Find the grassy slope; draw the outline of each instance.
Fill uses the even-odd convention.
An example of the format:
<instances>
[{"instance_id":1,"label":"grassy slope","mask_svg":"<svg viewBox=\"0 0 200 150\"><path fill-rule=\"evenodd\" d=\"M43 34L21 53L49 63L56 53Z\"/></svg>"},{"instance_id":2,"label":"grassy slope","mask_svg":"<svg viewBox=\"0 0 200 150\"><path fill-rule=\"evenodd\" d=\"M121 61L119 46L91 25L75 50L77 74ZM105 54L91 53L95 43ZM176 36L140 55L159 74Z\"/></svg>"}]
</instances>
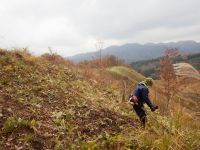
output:
<instances>
[{"instance_id":1,"label":"grassy slope","mask_svg":"<svg viewBox=\"0 0 200 150\"><path fill-rule=\"evenodd\" d=\"M145 77L134 70L123 66L115 66L117 67L113 67L108 70L123 77L128 79L134 83L136 83L143 80Z\"/></svg>"},{"instance_id":2,"label":"grassy slope","mask_svg":"<svg viewBox=\"0 0 200 150\"><path fill-rule=\"evenodd\" d=\"M28 149L35 148L35 149L59 147L66 147L64 148L74 147L78 148L85 141L94 140L106 133L110 135L114 135L119 132L124 128L128 126L136 126L132 119L113 110L109 110L113 108L112 103L115 104L116 95L104 88L100 89L93 84L86 81L79 75L73 72L66 67L61 65L54 65L44 60L44 59L32 57L24 52L14 52L0 51L0 64L1 68L0 75L0 93L1 115L0 128L2 128L0 133L1 141L1 146L7 149L15 147L27 148Z\"/></svg>"},{"instance_id":3,"label":"grassy slope","mask_svg":"<svg viewBox=\"0 0 200 150\"><path fill-rule=\"evenodd\" d=\"M102 86L97 82L91 79L87 80L80 74L73 71L62 65L55 65L39 57L31 57L28 53L19 51L11 52L0 50L0 129L0 144L2 149L89 149L149 149L153 148L162 149L168 149L171 145L175 150L180 148L189 149L198 147L199 133L195 131L199 126L195 124L190 124L186 127L181 128L182 122L191 122L191 119L174 116L173 120L162 116L158 113L155 115L159 121L168 126L172 135L163 135L161 126L150 119L149 122L150 127L145 130L139 128L137 119L127 104L119 102L119 93L106 86ZM144 77L134 72L132 74L127 68L119 67L111 68L112 71L123 72L130 78L131 77L136 82Z\"/></svg>"}]
</instances>

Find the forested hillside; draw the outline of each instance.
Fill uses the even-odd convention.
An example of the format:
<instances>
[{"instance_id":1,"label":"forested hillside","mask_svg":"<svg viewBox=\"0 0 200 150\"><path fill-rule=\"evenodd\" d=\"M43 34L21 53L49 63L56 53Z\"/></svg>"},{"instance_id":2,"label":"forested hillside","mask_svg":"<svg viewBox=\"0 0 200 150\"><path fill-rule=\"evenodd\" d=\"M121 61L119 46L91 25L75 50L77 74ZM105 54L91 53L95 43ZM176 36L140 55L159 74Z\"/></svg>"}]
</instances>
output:
<instances>
[{"instance_id":1,"label":"forested hillside","mask_svg":"<svg viewBox=\"0 0 200 150\"><path fill-rule=\"evenodd\" d=\"M160 60L163 58L161 57L158 58L149 60L147 60L132 62L130 65L136 70L145 76L149 76L155 79L159 79L160 64ZM183 55L185 56L180 55L174 58L173 59L173 63L182 62L187 62L194 66L197 70L200 70L200 53L194 53L196 54Z\"/></svg>"}]
</instances>

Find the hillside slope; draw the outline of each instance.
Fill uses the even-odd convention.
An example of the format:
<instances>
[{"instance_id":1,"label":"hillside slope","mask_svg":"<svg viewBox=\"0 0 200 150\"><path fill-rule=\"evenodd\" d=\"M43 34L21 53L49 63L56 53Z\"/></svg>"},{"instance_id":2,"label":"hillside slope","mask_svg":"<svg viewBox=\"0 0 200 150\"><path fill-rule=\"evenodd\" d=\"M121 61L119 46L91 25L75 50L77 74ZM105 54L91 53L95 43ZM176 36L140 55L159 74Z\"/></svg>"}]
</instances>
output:
<instances>
[{"instance_id":1,"label":"hillside slope","mask_svg":"<svg viewBox=\"0 0 200 150\"><path fill-rule=\"evenodd\" d=\"M141 81L145 79L145 77L134 70L126 67L120 66L115 66L117 67L113 67L109 69L109 71L119 75L123 77L128 79L134 83L140 82Z\"/></svg>"},{"instance_id":2,"label":"hillside slope","mask_svg":"<svg viewBox=\"0 0 200 150\"><path fill-rule=\"evenodd\" d=\"M132 109L127 103L121 102L121 98L120 91L115 91L111 88L100 84L92 78L87 79L79 73L70 69L66 65L60 64L55 64L40 57L33 57L26 51L12 51L0 50L0 133L0 149L35 149L39 150L44 149L131 149L168 149L173 146L176 149L197 149L200 147L199 143L200 137L199 129L200 125L197 121L192 122L192 118L182 113L171 117L161 116L158 112L153 114L157 122L150 118L148 126L145 130L140 128L139 122L134 113L132 113ZM169 134L163 134L163 125L169 129ZM123 71L121 66L117 70Z\"/></svg>"},{"instance_id":3,"label":"hillside slope","mask_svg":"<svg viewBox=\"0 0 200 150\"><path fill-rule=\"evenodd\" d=\"M1 113L0 128L2 129L0 133L1 146L4 149L11 149L15 148L26 149L52 149L57 147L74 148L79 148L84 141L93 140L105 133L110 135L114 135L119 132L124 128L128 126L137 126L132 119L110 109L115 101L116 95L108 92L104 89L95 88L95 85L84 80L77 74L71 71L66 67L62 65L54 65L41 58L31 57L27 52L9 52L2 50L0 52L0 65L1 69L0 74L0 103Z\"/></svg>"}]
</instances>

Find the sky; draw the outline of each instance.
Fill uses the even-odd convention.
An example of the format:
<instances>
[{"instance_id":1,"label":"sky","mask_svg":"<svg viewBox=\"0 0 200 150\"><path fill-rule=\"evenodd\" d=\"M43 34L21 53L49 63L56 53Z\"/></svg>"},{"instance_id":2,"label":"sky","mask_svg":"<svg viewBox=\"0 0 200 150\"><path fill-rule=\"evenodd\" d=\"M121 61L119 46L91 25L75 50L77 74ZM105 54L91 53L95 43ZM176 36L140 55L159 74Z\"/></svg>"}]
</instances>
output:
<instances>
[{"instance_id":1,"label":"sky","mask_svg":"<svg viewBox=\"0 0 200 150\"><path fill-rule=\"evenodd\" d=\"M200 41L200 0L0 0L0 48L28 48L34 55L39 55L49 51L49 47L55 52L64 56L68 56L97 50L96 45L95 47L97 41L103 41L103 48L113 45L120 45L128 43L143 43L156 42L154 43L185 40L191 40Z\"/></svg>"}]
</instances>

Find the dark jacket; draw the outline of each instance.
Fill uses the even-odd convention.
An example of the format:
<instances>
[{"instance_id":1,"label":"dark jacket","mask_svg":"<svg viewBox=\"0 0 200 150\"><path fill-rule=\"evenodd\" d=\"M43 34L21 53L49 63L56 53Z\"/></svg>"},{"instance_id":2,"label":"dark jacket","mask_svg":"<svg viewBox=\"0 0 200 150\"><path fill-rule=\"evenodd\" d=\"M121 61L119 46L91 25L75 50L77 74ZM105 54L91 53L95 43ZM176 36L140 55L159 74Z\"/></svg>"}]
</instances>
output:
<instances>
[{"instance_id":1,"label":"dark jacket","mask_svg":"<svg viewBox=\"0 0 200 150\"><path fill-rule=\"evenodd\" d=\"M153 106L151 101L148 96L149 91L147 87L144 83L138 83L136 89L132 92L131 96L136 96L138 100L138 104L141 106L143 106L144 103L146 103L151 109L152 107Z\"/></svg>"}]
</instances>

